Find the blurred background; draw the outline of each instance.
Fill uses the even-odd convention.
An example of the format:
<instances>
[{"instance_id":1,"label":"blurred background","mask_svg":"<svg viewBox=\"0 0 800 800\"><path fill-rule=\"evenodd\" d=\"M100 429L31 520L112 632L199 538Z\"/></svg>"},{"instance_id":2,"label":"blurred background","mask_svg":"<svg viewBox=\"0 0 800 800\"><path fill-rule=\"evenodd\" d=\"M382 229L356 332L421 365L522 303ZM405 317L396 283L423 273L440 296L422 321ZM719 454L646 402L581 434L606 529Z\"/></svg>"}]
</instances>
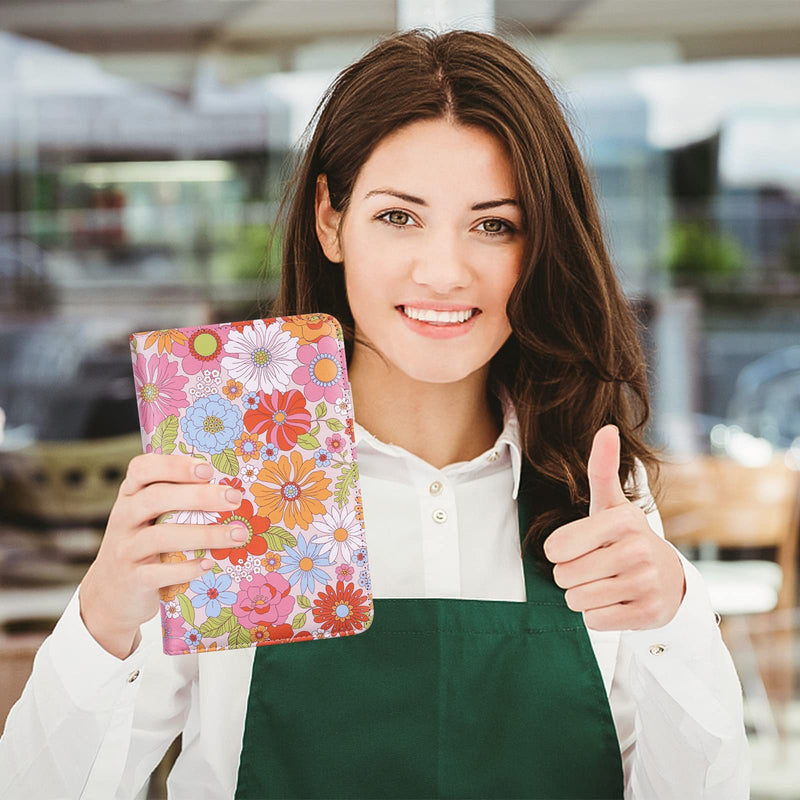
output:
<instances>
[{"instance_id":1,"label":"blurred background","mask_svg":"<svg viewBox=\"0 0 800 800\"><path fill-rule=\"evenodd\" d=\"M615 266L640 318L650 369L654 416L647 435L666 455L658 499L668 537L703 569L743 683L754 762L753 798L800 798L800 613L798 609L798 485L800 446L800 4L797 0L663 0L0 0L0 466L0 723L22 689L36 648L57 619L98 548L105 520L128 461L141 450L128 346L129 332L253 318L276 289L280 247L270 236L290 154L330 79L385 34L419 25L474 28L498 33L531 56L561 99L594 178ZM148 789L153 798L164 788L159 774Z\"/></svg>"}]
</instances>

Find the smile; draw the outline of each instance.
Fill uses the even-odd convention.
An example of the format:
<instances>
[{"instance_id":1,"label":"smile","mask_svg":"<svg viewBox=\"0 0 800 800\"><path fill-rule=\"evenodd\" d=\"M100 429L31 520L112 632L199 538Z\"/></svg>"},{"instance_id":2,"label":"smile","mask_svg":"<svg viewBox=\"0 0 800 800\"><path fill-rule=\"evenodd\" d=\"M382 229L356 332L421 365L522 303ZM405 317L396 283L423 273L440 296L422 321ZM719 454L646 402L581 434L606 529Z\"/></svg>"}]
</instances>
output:
<instances>
[{"instance_id":1,"label":"smile","mask_svg":"<svg viewBox=\"0 0 800 800\"><path fill-rule=\"evenodd\" d=\"M476 314L481 312L477 308L455 311L439 311L431 309L424 309L407 306L400 306L399 308L408 318L435 325L458 325L464 323Z\"/></svg>"}]
</instances>

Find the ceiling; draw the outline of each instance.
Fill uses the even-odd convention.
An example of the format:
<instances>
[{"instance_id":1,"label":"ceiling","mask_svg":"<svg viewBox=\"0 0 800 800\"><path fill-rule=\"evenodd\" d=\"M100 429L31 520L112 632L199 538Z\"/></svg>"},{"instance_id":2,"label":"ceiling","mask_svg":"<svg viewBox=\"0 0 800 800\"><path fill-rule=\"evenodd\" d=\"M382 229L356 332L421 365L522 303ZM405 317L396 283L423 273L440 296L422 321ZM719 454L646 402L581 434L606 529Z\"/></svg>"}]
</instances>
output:
<instances>
[{"instance_id":1,"label":"ceiling","mask_svg":"<svg viewBox=\"0 0 800 800\"><path fill-rule=\"evenodd\" d=\"M88 53L145 51L194 50L212 46L249 50L291 46L337 35L376 36L395 30L397 0L0 0L0 29L48 41L67 48ZM498 29L518 35L525 33L566 36L665 38L677 40L687 59L703 56L796 55L800 52L800 0L565 0L494 0Z\"/></svg>"},{"instance_id":2,"label":"ceiling","mask_svg":"<svg viewBox=\"0 0 800 800\"><path fill-rule=\"evenodd\" d=\"M398 0L0 0L0 29L96 56L104 69L161 88L184 93L192 87L202 55L210 53L220 57L219 79L230 84L264 73L318 68L335 70L362 53L378 37L396 30ZM666 52L671 62L744 57L800 55L800 0L555 0L495 0L496 31L516 41L600 46L594 61L613 61L619 51L646 42L657 60ZM459 0L431 0L452 7L459 8Z\"/></svg>"}]
</instances>

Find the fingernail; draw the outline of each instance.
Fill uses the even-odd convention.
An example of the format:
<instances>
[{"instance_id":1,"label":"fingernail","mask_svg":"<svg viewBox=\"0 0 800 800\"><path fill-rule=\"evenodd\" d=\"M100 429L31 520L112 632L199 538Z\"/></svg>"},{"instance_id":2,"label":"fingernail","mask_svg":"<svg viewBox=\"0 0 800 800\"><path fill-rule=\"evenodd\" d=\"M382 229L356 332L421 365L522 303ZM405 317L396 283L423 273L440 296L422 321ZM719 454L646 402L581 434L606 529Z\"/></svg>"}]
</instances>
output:
<instances>
[{"instance_id":1,"label":"fingernail","mask_svg":"<svg viewBox=\"0 0 800 800\"><path fill-rule=\"evenodd\" d=\"M234 489L228 489L225 493L225 497L228 502L234 504L238 506L241 502L242 498L242 494L238 490Z\"/></svg>"},{"instance_id":2,"label":"fingernail","mask_svg":"<svg viewBox=\"0 0 800 800\"><path fill-rule=\"evenodd\" d=\"M615 425L611 425L611 426L616 434L618 437L619 435L619 430L617 426Z\"/></svg>"},{"instance_id":3,"label":"fingernail","mask_svg":"<svg viewBox=\"0 0 800 800\"><path fill-rule=\"evenodd\" d=\"M238 522L231 524L231 539L238 541L244 541L249 537L249 532L247 528L242 524Z\"/></svg>"},{"instance_id":4,"label":"fingernail","mask_svg":"<svg viewBox=\"0 0 800 800\"><path fill-rule=\"evenodd\" d=\"M195 468L195 474L198 478L205 479L210 479L213 475L213 469L211 465L207 463L200 463Z\"/></svg>"},{"instance_id":5,"label":"fingernail","mask_svg":"<svg viewBox=\"0 0 800 800\"><path fill-rule=\"evenodd\" d=\"M214 561L208 558L204 558L200 564L201 568L205 570L209 570L214 566Z\"/></svg>"}]
</instances>

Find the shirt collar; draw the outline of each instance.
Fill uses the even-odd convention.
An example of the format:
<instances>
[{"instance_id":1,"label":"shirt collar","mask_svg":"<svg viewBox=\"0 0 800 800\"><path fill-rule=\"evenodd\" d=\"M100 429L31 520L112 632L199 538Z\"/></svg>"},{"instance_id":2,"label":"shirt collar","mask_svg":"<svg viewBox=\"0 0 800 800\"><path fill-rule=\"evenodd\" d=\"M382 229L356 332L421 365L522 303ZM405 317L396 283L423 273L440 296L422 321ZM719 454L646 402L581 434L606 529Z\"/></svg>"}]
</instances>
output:
<instances>
[{"instance_id":1,"label":"shirt collar","mask_svg":"<svg viewBox=\"0 0 800 800\"><path fill-rule=\"evenodd\" d=\"M506 446L509 451L513 476L513 485L512 498L517 499L521 475L522 457L519 429L519 421L513 404L505 388L501 388L500 399L503 416L503 429L491 449L477 458L478 460L487 458L494 451L501 456ZM358 422L354 421L354 430L356 446L358 451L365 447L394 457L411 455L403 448L397 445L381 441L363 427Z\"/></svg>"}]
</instances>

